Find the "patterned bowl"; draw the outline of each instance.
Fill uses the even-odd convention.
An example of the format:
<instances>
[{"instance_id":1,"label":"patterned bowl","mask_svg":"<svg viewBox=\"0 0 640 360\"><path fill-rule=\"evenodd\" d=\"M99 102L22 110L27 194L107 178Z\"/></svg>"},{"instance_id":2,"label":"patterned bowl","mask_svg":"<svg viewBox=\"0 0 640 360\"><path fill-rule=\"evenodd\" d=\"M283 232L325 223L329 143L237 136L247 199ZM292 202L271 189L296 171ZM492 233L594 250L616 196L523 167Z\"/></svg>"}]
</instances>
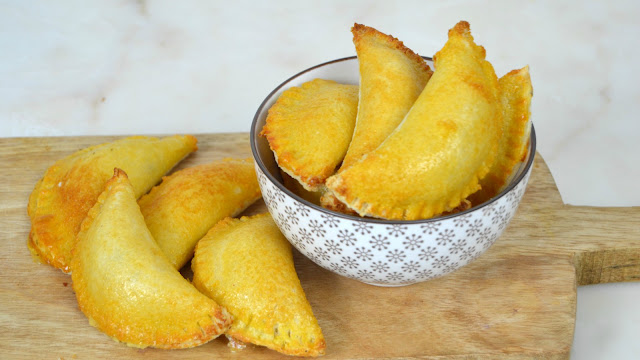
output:
<instances>
[{"instance_id":1,"label":"patterned bowl","mask_svg":"<svg viewBox=\"0 0 640 360\"><path fill-rule=\"evenodd\" d=\"M340 275L378 286L400 286L421 282L447 274L469 263L486 251L496 240L507 226L514 214L524 193L532 167L536 145L535 133L532 127L528 155L507 187L498 196L484 203L462 212L426 220L408 221L395 221L355 217L331 211L309 202L296 195L284 186L276 161L266 139L258 135L264 125L268 110L284 90L316 78L330 79L343 83L357 84L359 79L357 57L349 57L321 64L301 72L286 80L268 95L259 108L252 123L250 136L256 171L264 200L274 220L282 232L295 248L318 265Z\"/></svg>"}]
</instances>

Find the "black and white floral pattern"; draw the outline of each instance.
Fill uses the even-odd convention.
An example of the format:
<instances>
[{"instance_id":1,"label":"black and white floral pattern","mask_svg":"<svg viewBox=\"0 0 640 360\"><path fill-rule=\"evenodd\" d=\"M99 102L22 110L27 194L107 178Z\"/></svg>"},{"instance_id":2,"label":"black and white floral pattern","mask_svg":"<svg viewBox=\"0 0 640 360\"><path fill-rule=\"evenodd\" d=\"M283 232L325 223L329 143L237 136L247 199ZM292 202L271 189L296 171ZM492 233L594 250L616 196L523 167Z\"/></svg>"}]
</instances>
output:
<instances>
[{"instance_id":1,"label":"black and white floral pattern","mask_svg":"<svg viewBox=\"0 0 640 360\"><path fill-rule=\"evenodd\" d=\"M531 169L525 175L520 182L505 195L488 204L461 215L427 221L398 223L368 221L364 219L344 217L321 211L291 197L277 186L256 166L258 177L264 200L277 225L290 242L303 254L319 265L333 272L367 283L382 286L400 286L432 279L456 270L477 258L493 244L511 220L525 191Z\"/></svg>"}]
</instances>

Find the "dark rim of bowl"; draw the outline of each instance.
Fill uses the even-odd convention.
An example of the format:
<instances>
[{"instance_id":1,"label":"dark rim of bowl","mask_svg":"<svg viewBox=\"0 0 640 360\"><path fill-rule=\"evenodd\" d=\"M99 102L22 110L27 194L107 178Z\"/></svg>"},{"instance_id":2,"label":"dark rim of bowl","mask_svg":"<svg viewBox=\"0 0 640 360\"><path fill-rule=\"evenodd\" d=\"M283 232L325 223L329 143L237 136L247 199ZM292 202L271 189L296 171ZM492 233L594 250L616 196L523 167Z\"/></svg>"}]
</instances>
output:
<instances>
[{"instance_id":1,"label":"dark rim of bowl","mask_svg":"<svg viewBox=\"0 0 640 360\"><path fill-rule=\"evenodd\" d=\"M509 192L521 182L532 166L535 157L536 145L536 136L533 123L531 124L529 152L529 157L527 162L519 175L514 179L510 183L506 188L490 200L466 210L453 214L426 219L414 220L391 220L372 218L366 218L349 215L329 210L306 200L295 194L287 188L279 181L267 170L257 149L256 138L256 128L259 116L266 104L279 90L285 86L292 80L300 76L317 68L325 66L330 64L357 59L357 56L351 56L325 62L306 69L288 78L268 94L259 107L254 116L250 130L250 145L254 158L262 171L269 179L273 183L281 190L296 200L325 214L342 218L347 220L371 223L392 224L416 224L440 221L464 215L471 212L478 210L495 202ZM431 58L423 56L424 59L432 61Z\"/></svg>"}]
</instances>

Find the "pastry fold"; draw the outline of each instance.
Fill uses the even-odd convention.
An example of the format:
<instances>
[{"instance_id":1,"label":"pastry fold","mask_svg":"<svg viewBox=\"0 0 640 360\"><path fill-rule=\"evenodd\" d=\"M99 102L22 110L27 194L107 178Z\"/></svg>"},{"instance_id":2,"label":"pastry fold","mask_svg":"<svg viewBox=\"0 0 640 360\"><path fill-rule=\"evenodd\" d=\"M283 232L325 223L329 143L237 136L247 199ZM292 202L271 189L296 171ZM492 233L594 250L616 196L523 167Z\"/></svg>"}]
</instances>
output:
<instances>
[{"instance_id":1,"label":"pastry fold","mask_svg":"<svg viewBox=\"0 0 640 360\"><path fill-rule=\"evenodd\" d=\"M145 193L161 180L164 175L186 156L197 149L195 137L189 135L183 136L176 136L161 138L138 136L126 138L80 150L58 161L47 170L32 192L27 209L32 223L28 244L31 251L40 261L45 262L68 273L71 251L81 223L104 188L106 182L112 175L114 167L118 167L127 172L137 197Z\"/></svg>"},{"instance_id":2,"label":"pastry fold","mask_svg":"<svg viewBox=\"0 0 640 360\"><path fill-rule=\"evenodd\" d=\"M317 191L323 185L326 178L333 174L342 161L349 146L355 123L358 106L358 86L341 84L330 80L315 79L299 86L288 89L282 93L274 105L269 109L265 124L260 134L266 137L281 169L298 181L309 191Z\"/></svg>"},{"instance_id":3,"label":"pastry fold","mask_svg":"<svg viewBox=\"0 0 640 360\"><path fill-rule=\"evenodd\" d=\"M269 213L237 219L228 218L215 225L197 245L192 265L194 275L193 282L198 289L226 308L234 317L233 323L226 334L234 339L267 347L285 354L301 356L315 356L324 354L325 344L323 335L295 271L291 246L279 230Z\"/></svg>"},{"instance_id":4,"label":"pastry fold","mask_svg":"<svg viewBox=\"0 0 640 360\"><path fill-rule=\"evenodd\" d=\"M326 186L342 202L362 216L369 216L388 219L409 220L429 218L454 209L470 194L479 189L479 180L485 176L495 160L498 141L501 135L502 114L498 97L498 81L491 64L485 60L485 50L473 42L468 23L460 22L450 30L447 43L434 57L435 72L402 122L379 147L365 155L356 163L326 180Z\"/></svg>"},{"instance_id":5,"label":"pastry fold","mask_svg":"<svg viewBox=\"0 0 640 360\"><path fill-rule=\"evenodd\" d=\"M210 228L225 217L236 216L261 197L260 191L254 167L253 160L249 159L224 159L205 164L183 169L163 178L162 183L156 186L147 194L141 197L138 202L150 232L171 263L179 270L191 259L197 241L203 237Z\"/></svg>"},{"instance_id":6,"label":"pastry fold","mask_svg":"<svg viewBox=\"0 0 640 360\"><path fill-rule=\"evenodd\" d=\"M518 166L526 157L531 129L530 108L533 92L528 66L520 69L513 70L499 79L499 94L503 115L503 134L500 140L496 160L488 173L480 182L481 189L469 197L470 202L475 206L489 200L500 193L513 175Z\"/></svg>"},{"instance_id":7,"label":"pastry fold","mask_svg":"<svg viewBox=\"0 0 640 360\"><path fill-rule=\"evenodd\" d=\"M115 169L113 178L108 181L104 190L82 224L71 262L73 287L80 309L88 318L91 324L115 340L140 348L151 347L171 349L192 347L205 343L218 336L227 329L231 321L230 315L214 301L202 294L178 272L166 258L148 230L136 201L136 193L125 172L119 169Z\"/></svg>"}]
</instances>

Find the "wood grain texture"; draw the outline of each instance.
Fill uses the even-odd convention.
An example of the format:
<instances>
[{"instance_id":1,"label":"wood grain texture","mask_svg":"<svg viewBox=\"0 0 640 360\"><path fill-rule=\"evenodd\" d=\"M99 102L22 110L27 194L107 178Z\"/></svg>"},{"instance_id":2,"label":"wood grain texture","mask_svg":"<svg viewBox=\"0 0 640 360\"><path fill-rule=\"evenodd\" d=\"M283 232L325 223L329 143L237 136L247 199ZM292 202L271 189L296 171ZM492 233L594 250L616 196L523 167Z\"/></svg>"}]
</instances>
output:
<instances>
[{"instance_id":1,"label":"wood grain texture","mask_svg":"<svg viewBox=\"0 0 640 360\"><path fill-rule=\"evenodd\" d=\"M328 272L296 253L295 260L299 276L326 338L328 359L398 358L421 359L559 359L568 358L573 336L576 307L576 285L640 280L640 207L602 208L563 205L546 163L537 155L529 186L515 217L500 239L485 254L469 265L447 276L420 284L397 288L381 288L363 284ZM55 160L87 146L113 140L119 137L0 138L0 237L3 247L0 258L0 357L15 359L105 359L110 358L147 359L198 359L250 357L260 359L289 358L266 349L251 346L239 353L231 351L223 337L194 349L180 350L134 349L115 342L91 326L78 308L68 275L32 260L26 245L30 223L26 211L28 197L36 182ZM198 134L199 150L181 163L178 169L226 157L251 157L248 134ZM265 211L264 203L257 203L246 212L253 213Z\"/></svg>"}]
</instances>

